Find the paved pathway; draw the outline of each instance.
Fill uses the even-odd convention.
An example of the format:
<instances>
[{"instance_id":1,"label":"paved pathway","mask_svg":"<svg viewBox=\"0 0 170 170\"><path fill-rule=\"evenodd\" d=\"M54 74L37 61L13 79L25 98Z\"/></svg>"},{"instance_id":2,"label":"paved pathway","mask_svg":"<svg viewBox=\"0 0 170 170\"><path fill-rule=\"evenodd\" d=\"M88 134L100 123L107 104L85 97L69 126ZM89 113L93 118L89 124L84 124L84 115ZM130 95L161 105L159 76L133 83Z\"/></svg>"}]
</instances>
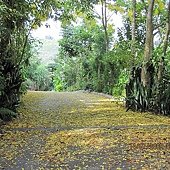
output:
<instances>
[{"instance_id":1,"label":"paved pathway","mask_svg":"<svg viewBox=\"0 0 170 170\"><path fill-rule=\"evenodd\" d=\"M11 170L18 170L63 169L73 170L74 169L94 170L135 169L170 169L170 118L146 113L142 113L126 112L121 102L113 102L111 98L91 93L77 92L64 93L46 92L28 92L23 101L19 109L20 117L12 122L3 127L4 134L0 136L0 169Z\"/></svg>"}]
</instances>

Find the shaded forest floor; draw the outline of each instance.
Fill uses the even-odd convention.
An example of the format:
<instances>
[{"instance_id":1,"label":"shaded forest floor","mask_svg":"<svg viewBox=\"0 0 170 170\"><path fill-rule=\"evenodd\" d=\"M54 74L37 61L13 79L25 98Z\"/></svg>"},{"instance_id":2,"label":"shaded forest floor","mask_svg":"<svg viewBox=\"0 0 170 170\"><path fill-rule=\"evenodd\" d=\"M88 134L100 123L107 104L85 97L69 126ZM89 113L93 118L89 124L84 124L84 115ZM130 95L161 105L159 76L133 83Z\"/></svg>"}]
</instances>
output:
<instances>
[{"instance_id":1,"label":"shaded forest floor","mask_svg":"<svg viewBox=\"0 0 170 170\"><path fill-rule=\"evenodd\" d=\"M117 102L112 102L112 100L95 94L79 92L62 93L48 92L28 92L23 101L19 109L20 117L9 123L3 127L4 134L0 136L0 169L10 170L23 169L21 170L63 169L67 169L71 170L76 169L95 170L132 169L169 169L170 165L170 118L147 113L142 113L126 112L121 103Z\"/></svg>"}]
</instances>

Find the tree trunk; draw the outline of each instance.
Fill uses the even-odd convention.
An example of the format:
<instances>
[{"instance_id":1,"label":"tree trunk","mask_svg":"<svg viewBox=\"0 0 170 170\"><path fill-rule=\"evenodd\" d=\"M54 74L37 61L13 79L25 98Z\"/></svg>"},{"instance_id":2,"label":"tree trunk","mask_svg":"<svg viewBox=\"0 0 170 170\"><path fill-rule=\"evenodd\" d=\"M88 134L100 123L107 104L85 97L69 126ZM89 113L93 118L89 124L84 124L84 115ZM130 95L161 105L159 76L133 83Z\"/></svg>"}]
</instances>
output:
<instances>
[{"instance_id":1,"label":"tree trunk","mask_svg":"<svg viewBox=\"0 0 170 170\"><path fill-rule=\"evenodd\" d=\"M107 28L108 27L107 20L107 5L106 0L101 0L102 8L102 23L105 35L105 47L106 53L108 51L109 47L109 40Z\"/></svg>"},{"instance_id":2,"label":"tree trunk","mask_svg":"<svg viewBox=\"0 0 170 170\"><path fill-rule=\"evenodd\" d=\"M153 14L154 0L150 0L149 3L147 18L146 23L146 39L145 46L144 57L142 71L141 75L142 81L143 86L147 88L148 90L150 86L150 80L151 78L149 70L150 63L151 65L150 61L152 57L153 45L153 22L152 20Z\"/></svg>"},{"instance_id":3,"label":"tree trunk","mask_svg":"<svg viewBox=\"0 0 170 170\"><path fill-rule=\"evenodd\" d=\"M166 32L164 40L163 44L164 42L163 55L166 56L166 54L168 45L168 41L170 33L170 0L169 0L167 12L167 19L166 28Z\"/></svg>"},{"instance_id":4,"label":"tree trunk","mask_svg":"<svg viewBox=\"0 0 170 170\"><path fill-rule=\"evenodd\" d=\"M166 31L165 36L163 42L163 58L162 56L159 63L158 78L158 82L161 82L163 74L164 66L164 59L166 55L168 45L168 41L170 33L170 0L169 1L167 11L167 16Z\"/></svg>"},{"instance_id":5,"label":"tree trunk","mask_svg":"<svg viewBox=\"0 0 170 170\"><path fill-rule=\"evenodd\" d=\"M136 0L132 0L133 8L133 12L132 27L132 42L131 46L132 58L132 66L133 68L136 58L135 57L136 53L135 46L136 36L136 32L135 34L136 30Z\"/></svg>"}]
</instances>

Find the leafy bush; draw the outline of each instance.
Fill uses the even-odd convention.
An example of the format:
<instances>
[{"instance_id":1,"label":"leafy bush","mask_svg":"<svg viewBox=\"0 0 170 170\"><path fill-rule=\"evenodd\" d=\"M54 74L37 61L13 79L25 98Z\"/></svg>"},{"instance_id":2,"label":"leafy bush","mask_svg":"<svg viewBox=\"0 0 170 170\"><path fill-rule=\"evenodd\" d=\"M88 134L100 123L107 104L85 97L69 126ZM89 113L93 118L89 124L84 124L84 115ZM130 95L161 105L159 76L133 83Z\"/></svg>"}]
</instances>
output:
<instances>
[{"instance_id":1,"label":"leafy bush","mask_svg":"<svg viewBox=\"0 0 170 170\"><path fill-rule=\"evenodd\" d=\"M2 119L4 121L10 121L13 119L11 118L16 118L17 117L17 113L13 112L13 111L6 108L0 108L0 119Z\"/></svg>"},{"instance_id":2,"label":"leafy bush","mask_svg":"<svg viewBox=\"0 0 170 170\"><path fill-rule=\"evenodd\" d=\"M113 88L113 92L111 93L115 96L118 96L125 95L125 87L128 81L129 75L128 77L128 73L125 69L124 72L123 70L119 76L118 81Z\"/></svg>"},{"instance_id":3,"label":"leafy bush","mask_svg":"<svg viewBox=\"0 0 170 170\"><path fill-rule=\"evenodd\" d=\"M30 60L30 64L27 69L26 74L26 84L28 88L28 89L32 90L36 90L45 91L50 90L52 89L51 85L52 87L52 79L50 75L50 72L49 72L47 67L43 64L42 64L40 59L36 56L33 56Z\"/></svg>"}]
</instances>

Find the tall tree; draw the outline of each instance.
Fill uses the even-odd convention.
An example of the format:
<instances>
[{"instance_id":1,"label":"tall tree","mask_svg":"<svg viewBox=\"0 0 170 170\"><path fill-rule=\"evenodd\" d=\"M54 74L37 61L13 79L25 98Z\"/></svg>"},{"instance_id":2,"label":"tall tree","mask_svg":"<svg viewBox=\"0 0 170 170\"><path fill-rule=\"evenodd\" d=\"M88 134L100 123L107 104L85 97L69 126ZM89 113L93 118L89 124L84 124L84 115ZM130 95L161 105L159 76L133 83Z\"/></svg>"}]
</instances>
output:
<instances>
[{"instance_id":1,"label":"tall tree","mask_svg":"<svg viewBox=\"0 0 170 170\"><path fill-rule=\"evenodd\" d=\"M106 52L107 52L109 47L109 43L108 30L107 31L108 27L107 12L107 4L106 0L101 0L101 7L102 15L101 20L102 18L102 23L105 35L105 45L106 43L105 48Z\"/></svg>"},{"instance_id":2,"label":"tall tree","mask_svg":"<svg viewBox=\"0 0 170 170\"><path fill-rule=\"evenodd\" d=\"M166 26L166 30L163 42L163 55L160 60L159 64L158 75L158 82L160 83L162 79L164 67L164 59L166 56L167 51L168 43L170 32L170 0L169 0L167 9L167 13Z\"/></svg>"},{"instance_id":3,"label":"tall tree","mask_svg":"<svg viewBox=\"0 0 170 170\"><path fill-rule=\"evenodd\" d=\"M144 87L149 88L150 86L150 77L151 79L150 74L149 67L151 63L150 64L151 57L152 59L153 43L153 14L154 0L150 0L149 3L147 16L146 25L146 36L145 47L144 54L142 71L141 75L142 83Z\"/></svg>"},{"instance_id":4,"label":"tall tree","mask_svg":"<svg viewBox=\"0 0 170 170\"><path fill-rule=\"evenodd\" d=\"M132 24L132 42L131 46L132 54L132 66L134 66L135 58L135 52L136 54L135 48L136 34L136 0L132 0L133 11Z\"/></svg>"},{"instance_id":5,"label":"tall tree","mask_svg":"<svg viewBox=\"0 0 170 170\"><path fill-rule=\"evenodd\" d=\"M166 31L164 39L164 43L163 41L164 45L163 50L163 55L166 56L167 49L168 45L168 41L170 33L170 0L169 0L167 10L167 16L166 27Z\"/></svg>"},{"instance_id":6,"label":"tall tree","mask_svg":"<svg viewBox=\"0 0 170 170\"><path fill-rule=\"evenodd\" d=\"M0 3L0 44L0 78L4 80L0 84L1 88L0 93L0 107L6 107L11 109L15 109L15 106L18 104L21 93L21 86L25 80L24 75L25 67L29 64L30 50L30 45L31 41L29 40L29 36L31 29L41 25L41 21L46 20L49 16L52 10L51 6L54 0L40 2L39 0L32 1L14 0L2 0Z\"/></svg>"}]
</instances>

